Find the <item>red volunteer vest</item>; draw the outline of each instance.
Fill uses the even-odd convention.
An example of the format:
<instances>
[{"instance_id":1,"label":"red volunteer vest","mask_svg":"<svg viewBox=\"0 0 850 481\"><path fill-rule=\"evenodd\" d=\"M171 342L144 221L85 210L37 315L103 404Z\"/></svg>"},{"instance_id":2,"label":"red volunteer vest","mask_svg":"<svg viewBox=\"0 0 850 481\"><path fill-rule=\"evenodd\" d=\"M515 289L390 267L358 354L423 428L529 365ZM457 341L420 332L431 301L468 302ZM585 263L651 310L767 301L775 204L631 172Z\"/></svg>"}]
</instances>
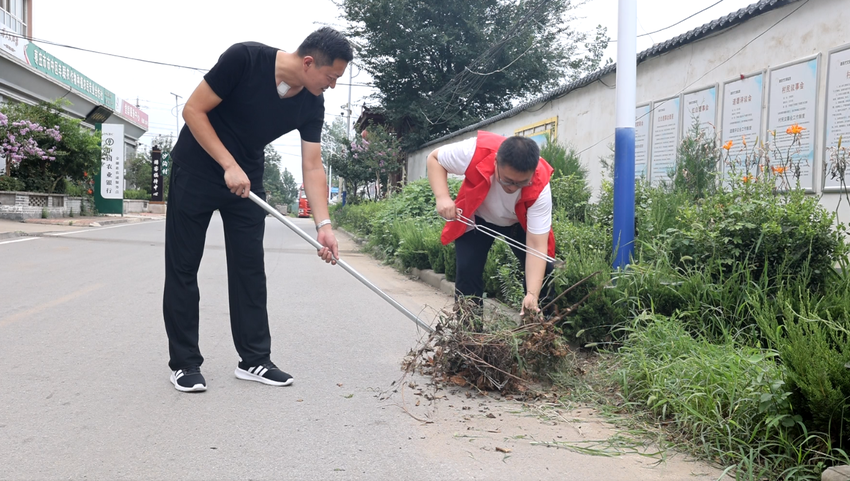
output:
<instances>
[{"instance_id":1,"label":"red volunteer vest","mask_svg":"<svg viewBox=\"0 0 850 481\"><path fill-rule=\"evenodd\" d=\"M499 147L506 138L499 135L484 131L479 131L477 136L476 147L473 157L465 173L465 177L455 201L457 208L462 209L465 215L471 216L483 202L490 189L491 184L490 180L495 171L495 158ZM522 188L515 210L518 220L523 229L527 231L527 212L529 208L537 199L547 184L554 170L544 159L540 158L538 165L532 178L532 182L529 186ZM466 232L466 225L459 222L447 222L442 232L441 241L446 245L458 238ZM555 253L555 241L553 232L550 228L547 251L549 256L554 257Z\"/></svg>"}]
</instances>

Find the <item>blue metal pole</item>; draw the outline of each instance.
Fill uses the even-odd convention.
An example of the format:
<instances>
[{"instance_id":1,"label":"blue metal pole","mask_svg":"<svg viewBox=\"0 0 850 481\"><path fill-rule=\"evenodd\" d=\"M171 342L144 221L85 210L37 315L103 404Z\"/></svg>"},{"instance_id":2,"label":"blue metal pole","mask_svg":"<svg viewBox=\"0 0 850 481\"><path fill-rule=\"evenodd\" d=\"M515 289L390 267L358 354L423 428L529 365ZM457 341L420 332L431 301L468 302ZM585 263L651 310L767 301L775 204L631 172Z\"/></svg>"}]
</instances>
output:
<instances>
[{"instance_id":1,"label":"blue metal pole","mask_svg":"<svg viewBox=\"0 0 850 481\"><path fill-rule=\"evenodd\" d=\"M636 96L636 0L619 0L618 51L617 55L616 76L617 93L615 143L614 180L613 241L614 269L626 268L633 256L634 250L635 220L635 118Z\"/></svg>"}]
</instances>

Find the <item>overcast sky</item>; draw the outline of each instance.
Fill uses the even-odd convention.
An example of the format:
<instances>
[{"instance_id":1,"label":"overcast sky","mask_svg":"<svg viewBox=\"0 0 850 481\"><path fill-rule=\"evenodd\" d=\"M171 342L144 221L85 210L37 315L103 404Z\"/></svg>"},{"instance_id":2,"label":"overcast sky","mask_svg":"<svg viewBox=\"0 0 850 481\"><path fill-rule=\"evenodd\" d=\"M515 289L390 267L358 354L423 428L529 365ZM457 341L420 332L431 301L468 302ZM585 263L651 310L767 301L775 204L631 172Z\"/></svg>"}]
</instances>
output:
<instances>
[{"instance_id":1,"label":"overcast sky","mask_svg":"<svg viewBox=\"0 0 850 481\"><path fill-rule=\"evenodd\" d=\"M87 0L81 3L62 0L33 0L33 38L87 49L203 69L212 67L221 53L233 43L252 40L293 52L309 33L325 24L343 28L337 7L329 0L294 1L290 0L247 0L242 2L213 0L149 0L142 2L128 2L117 0ZM175 98L181 105L202 79L203 72L122 59L41 43L41 47L123 99L139 105L150 117L150 131L140 140L149 148L152 134L174 134L177 121L182 128L182 118L175 117ZM638 39L638 52L751 4L755 0L637 0L639 35L667 27L716 3L713 7L672 28ZM610 39L617 39L617 0L590 0L575 10L575 28L592 33L598 23L607 27ZM300 183L302 177L300 166L300 141L296 130L272 144L282 156L283 163ZM338 85L336 89L325 92L326 122L330 123L342 114L349 97L349 85ZM363 85L370 77L355 66L352 71L355 76L350 91L353 106L352 124L373 89ZM616 61L616 43L611 43L606 55ZM347 71L340 83L349 83Z\"/></svg>"}]
</instances>

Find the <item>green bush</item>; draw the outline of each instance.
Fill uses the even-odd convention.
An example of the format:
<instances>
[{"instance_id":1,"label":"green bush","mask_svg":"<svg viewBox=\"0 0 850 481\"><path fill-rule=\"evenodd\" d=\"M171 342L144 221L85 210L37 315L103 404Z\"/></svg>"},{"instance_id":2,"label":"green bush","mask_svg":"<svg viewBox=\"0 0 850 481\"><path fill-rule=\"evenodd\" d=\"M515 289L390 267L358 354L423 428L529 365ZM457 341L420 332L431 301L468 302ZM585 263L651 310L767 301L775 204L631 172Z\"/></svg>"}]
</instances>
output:
<instances>
[{"instance_id":1,"label":"green bush","mask_svg":"<svg viewBox=\"0 0 850 481\"><path fill-rule=\"evenodd\" d=\"M548 162L554 169L553 178L557 178L567 176L572 176L584 183L587 177L587 170L582 164L577 150L571 146L564 146L557 142L553 142L547 135L547 141L540 150L540 156Z\"/></svg>"},{"instance_id":2,"label":"green bush","mask_svg":"<svg viewBox=\"0 0 850 481\"><path fill-rule=\"evenodd\" d=\"M0 175L0 191L24 191L26 187L25 183L19 179L10 176Z\"/></svg>"},{"instance_id":3,"label":"green bush","mask_svg":"<svg viewBox=\"0 0 850 481\"><path fill-rule=\"evenodd\" d=\"M396 257L399 258L405 268L427 269L432 267L430 257L434 249L434 241L439 242L439 231L435 225L422 223L411 219L399 219L390 227L394 232L394 236L399 239L398 247L396 251Z\"/></svg>"},{"instance_id":4,"label":"green bush","mask_svg":"<svg viewBox=\"0 0 850 481\"><path fill-rule=\"evenodd\" d=\"M679 146L675 167L672 178L672 187L674 192L686 193L693 200L705 198L717 191L717 169L721 160L720 150L717 146L715 138L707 136L705 131L701 129L699 121L695 120L688 134Z\"/></svg>"},{"instance_id":5,"label":"green bush","mask_svg":"<svg viewBox=\"0 0 850 481\"><path fill-rule=\"evenodd\" d=\"M591 194L586 182L580 177L573 175L561 177L552 179L550 183L553 205L553 210L561 210L564 214L563 218L576 222L585 222Z\"/></svg>"},{"instance_id":6,"label":"green bush","mask_svg":"<svg viewBox=\"0 0 850 481\"><path fill-rule=\"evenodd\" d=\"M820 285L832 272L835 260L844 255L843 229L834 227L835 214L825 210L814 197L807 196L802 190L795 190L785 195L776 195L771 187L763 184L719 193L694 204L680 206L679 226L659 235L664 241L664 249L671 253L672 260L686 266L702 266L718 262L727 272L741 264L756 272L765 272L769 278L775 279L780 271L794 277L810 267L812 286Z\"/></svg>"},{"instance_id":7,"label":"green bush","mask_svg":"<svg viewBox=\"0 0 850 481\"><path fill-rule=\"evenodd\" d=\"M815 453L802 451L799 458L788 456L776 461L792 443L801 428L801 418L794 413L790 402L791 392L785 385L783 368L775 362L776 352L740 346L729 340L718 345L688 334L677 319L664 316L644 316L630 329L624 345L619 351L620 368L615 377L621 382L624 397L640 410L645 406L660 421L699 443L694 446L704 457L724 464L741 463L752 451L759 464L773 463L778 472L806 462ZM815 438L807 438L796 445L803 449ZM792 479L774 475L756 479Z\"/></svg>"},{"instance_id":8,"label":"green bush","mask_svg":"<svg viewBox=\"0 0 850 481\"><path fill-rule=\"evenodd\" d=\"M335 224L357 234L365 236L369 236L372 231L372 224L377 214L385 208L385 204L381 202L364 202L356 204L349 204L333 212L334 220Z\"/></svg>"},{"instance_id":9,"label":"green bush","mask_svg":"<svg viewBox=\"0 0 850 481\"><path fill-rule=\"evenodd\" d=\"M850 439L850 345L850 280L843 278L833 283L823 293L813 293L805 288L805 282L793 280L779 290L776 296L751 296L748 303L771 346L779 352L782 363L788 370L789 385L795 393L794 402L795 406L803 416L808 427L821 432L829 433L839 446L846 448Z\"/></svg>"},{"instance_id":10,"label":"green bush","mask_svg":"<svg viewBox=\"0 0 850 481\"><path fill-rule=\"evenodd\" d=\"M141 200L150 200L151 196L152 195L145 190L141 189L125 189L124 192L124 199Z\"/></svg>"},{"instance_id":11,"label":"green bush","mask_svg":"<svg viewBox=\"0 0 850 481\"><path fill-rule=\"evenodd\" d=\"M484 283L484 291L487 297L496 298L513 307L519 308L525 293L522 284L524 273L521 271L519 261L508 246L503 241L495 240L486 260L483 277Z\"/></svg>"}]
</instances>

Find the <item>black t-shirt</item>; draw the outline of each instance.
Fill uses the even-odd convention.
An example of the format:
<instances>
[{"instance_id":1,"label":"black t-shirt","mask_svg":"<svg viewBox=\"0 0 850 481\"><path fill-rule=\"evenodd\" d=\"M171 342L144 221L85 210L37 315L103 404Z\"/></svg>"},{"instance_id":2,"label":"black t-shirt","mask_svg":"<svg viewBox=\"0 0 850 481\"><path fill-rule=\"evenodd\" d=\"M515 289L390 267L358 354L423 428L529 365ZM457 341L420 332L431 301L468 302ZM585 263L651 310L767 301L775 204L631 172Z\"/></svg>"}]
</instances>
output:
<instances>
[{"instance_id":1,"label":"black t-shirt","mask_svg":"<svg viewBox=\"0 0 850 481\"><path fill-rule=\"evenodd\" d=\"M221 55L217 63L204 77L215 94L223 101L207 114L218 137L245 172L254 187L262 185L265 146L286 133L298 129L303 141L320 143L324 114L323 96L314 96L305 88L291 98L281 99L278 94L275 79L275 62L278 49L254 42L246 42L233 45ZM222 168L199 144L188 127L184 125L172 153L173 163L188 171L213 182L224 183Z\"/></svg>"}]
</instances>

